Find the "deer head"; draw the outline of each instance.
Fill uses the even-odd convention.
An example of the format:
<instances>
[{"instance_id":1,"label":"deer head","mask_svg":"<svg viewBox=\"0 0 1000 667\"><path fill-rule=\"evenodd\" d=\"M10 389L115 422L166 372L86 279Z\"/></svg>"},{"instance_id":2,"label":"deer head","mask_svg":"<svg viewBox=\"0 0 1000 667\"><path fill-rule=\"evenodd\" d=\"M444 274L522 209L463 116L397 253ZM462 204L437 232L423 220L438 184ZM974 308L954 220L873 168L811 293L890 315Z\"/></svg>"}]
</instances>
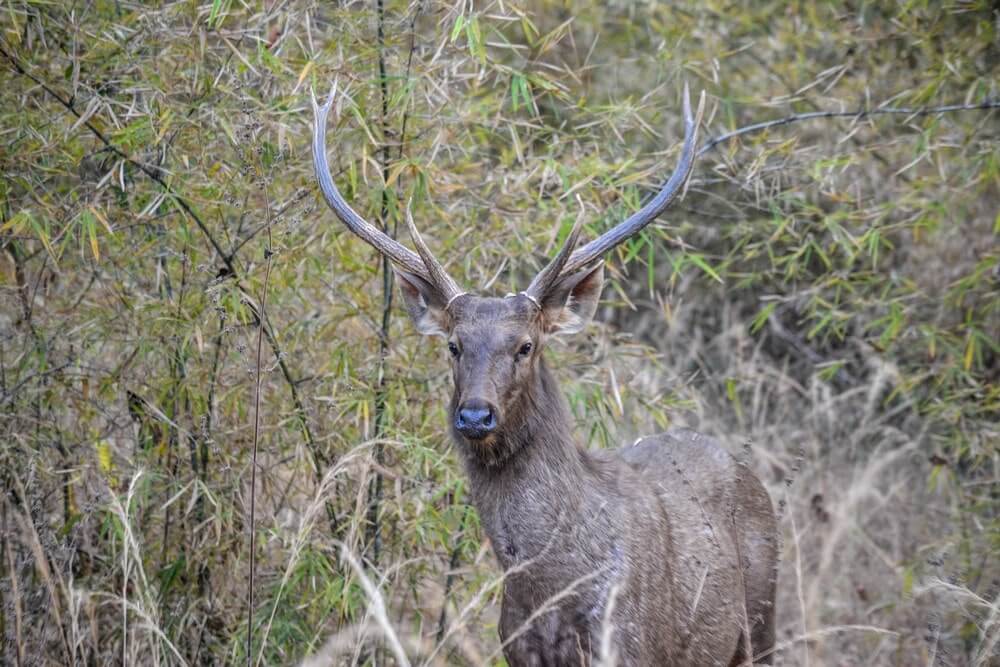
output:
<instances>
[{"instance_id":1,"label":"deer head","mask_svg":"<svg viewBox=\"0 0 1000 667\"><path fill-rule=\"evenodd\" d=\"M685 137L678 166L661 190L641 209L610 230L581 247L577 247L580 230L579 220L555 257L536 276L525 291L500 298L478 296L462 291L426 246L407 208L406 221L416 252L410 250L360 217L340 194L330 174L325 145L327 117L335 96L335 88L322 106L313 98L314 123L312 144L315 174L327 203L349 229L392 261L410 318L422 334L443 337L450 353L454 384L451 412L452 432L457 440L484 455L488 461L501 462L511 453L509 443L515 440L503 434L519 428L525 401L533 399L529 389L539 382L542 350L550 337L580 331L595 313L603 283L603 255L646 227L681 193L691 173L696 155L697 136L706 98L702 94L696 114L692 114L687 85L683 95Z\"/></svg>"}]
</instances>

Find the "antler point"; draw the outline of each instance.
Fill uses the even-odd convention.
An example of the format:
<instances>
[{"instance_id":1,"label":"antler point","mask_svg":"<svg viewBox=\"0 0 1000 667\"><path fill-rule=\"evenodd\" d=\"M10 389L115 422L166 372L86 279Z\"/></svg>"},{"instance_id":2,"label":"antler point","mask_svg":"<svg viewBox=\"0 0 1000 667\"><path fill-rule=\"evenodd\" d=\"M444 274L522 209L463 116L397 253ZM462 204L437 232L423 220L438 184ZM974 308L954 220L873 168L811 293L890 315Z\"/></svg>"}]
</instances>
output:
<instances>
[{"instance_id":1,"label":"antler point","mask_svg":"<svg viewBox=\"0 0 1000 667\"><path fill-rule=\"evenodd\" d=\"M335 78L332 84L331 89L325 104L326 109L331 107L338 89L339 77L335 77Z\"/></svg>"}]
</instances>

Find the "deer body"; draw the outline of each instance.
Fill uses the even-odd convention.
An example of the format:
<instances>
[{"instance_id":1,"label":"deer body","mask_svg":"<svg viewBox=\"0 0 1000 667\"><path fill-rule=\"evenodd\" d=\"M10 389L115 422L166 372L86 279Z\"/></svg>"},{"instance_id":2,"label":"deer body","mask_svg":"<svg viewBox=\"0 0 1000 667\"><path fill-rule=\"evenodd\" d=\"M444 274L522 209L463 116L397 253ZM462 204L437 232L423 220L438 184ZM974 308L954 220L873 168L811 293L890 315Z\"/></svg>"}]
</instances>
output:
<instances>
[{"instance_id":1,"label":"deer body","mask_svg":"<svg viewBox=\"0 0 1000 667\"><path fill-rule=\"evenodd\" d=\"M423 242L407 210L406 222L417 250L416 254L365 221L343 199L330 176L325 151L325 123L334 95L323 105L315 104L313 151L316 175L326 201L349 229L392 260L407 311L420 333L446 338L455 389L450 408L452 434L470 479L472 498L501 567L506 571L500 629L505 655L511 667L605 664L664 666L738 665L773 647L777 527L770 500L759 480L711 439L687 430L673 430L615 451L585 451L576 445L567 406L541 352L551 337L579 332L594 315L603 284L602 255L643 228L673 201L692 171L704 96L694 118L685 87L684 102L685 138L679 167L657 195L638 212L593 241L577 249L579 222L559 252L522 293L501 298L478 297L461 291Z\"/></svg>"},{"instance_id":2,"label":"deer body","mask_svg":"<svg viewBox=\"0 0 1000 667\"><path fill-rule=\"evenodd\" d=\"M711 439L682 428L644 439L619 450L585 451L574 442L568 408L548 368L540 362L537 378L523 390L524 411L506 420L492 448L507 453L501 462L471 446L459 431L454 433L470 482L471 495L499 563L506 572L500 633L509 665L581 665L602 654L602 638L608 636L615 665L728 665L739 654L745 607L756 653L773 644L773 567L776 560L775 523L770 501L757 479ZM734 519L742 525L755 524L760 529L746 536L735 529ZM737 569L740 551L750 566L742 575ZM743 580L766 583L748 591Z\"/></svg>"}]
</instances>

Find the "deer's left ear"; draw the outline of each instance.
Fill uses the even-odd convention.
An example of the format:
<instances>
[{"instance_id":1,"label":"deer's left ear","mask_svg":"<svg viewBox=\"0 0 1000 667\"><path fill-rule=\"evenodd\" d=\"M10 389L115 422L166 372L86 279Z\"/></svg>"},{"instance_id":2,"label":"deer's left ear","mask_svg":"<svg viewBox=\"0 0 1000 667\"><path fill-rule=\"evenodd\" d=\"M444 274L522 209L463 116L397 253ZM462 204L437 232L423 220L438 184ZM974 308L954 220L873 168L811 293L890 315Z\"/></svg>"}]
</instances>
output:
<instances>
[{"instance_id":1,"label":"deer's left ear","mask_svg":"<svg viewBox=\"0 0 1000 667\"><path fill-rule=\"evenodd\" d=\"M570 334L580 332L592 318L596 311L603 285L604 263L600 262L596 265L559 278L539 301L542 308L546 332L552 334Z\"/></svg>"},{"instance_id":2,"label":"deer's left ear","mask_svg":"<svg viewBox=\"0 0 1000 667\"><path fill-rule=\"evenodd\" d=\"M439 290L419 276L394 266L393 268L403 296L404 303L412 321L419 332L426 335L447 336L448 317L446 311L446 304Z\"/></svg>"}]
</instances>

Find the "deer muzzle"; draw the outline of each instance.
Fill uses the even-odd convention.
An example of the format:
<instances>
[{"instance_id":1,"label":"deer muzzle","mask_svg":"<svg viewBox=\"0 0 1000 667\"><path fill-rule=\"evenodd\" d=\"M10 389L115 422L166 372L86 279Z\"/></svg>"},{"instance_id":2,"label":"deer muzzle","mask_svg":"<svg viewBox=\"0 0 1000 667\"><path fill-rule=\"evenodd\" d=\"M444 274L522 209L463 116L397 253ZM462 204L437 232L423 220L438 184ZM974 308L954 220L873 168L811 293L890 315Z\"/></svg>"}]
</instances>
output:
<instances>
[{"instance_id":1,"label":"deer muzzle","mask_svg":"<svg viewBox=\"0 0 1000 667\"><path fill-rule=\"evenodd\" d=\"M464 437L474 440L478 440L486 437L497 428L497 413L494 407L482 399L473 399L463 403L455 413L455 427Z\"/></svg>"}]
</instances>

